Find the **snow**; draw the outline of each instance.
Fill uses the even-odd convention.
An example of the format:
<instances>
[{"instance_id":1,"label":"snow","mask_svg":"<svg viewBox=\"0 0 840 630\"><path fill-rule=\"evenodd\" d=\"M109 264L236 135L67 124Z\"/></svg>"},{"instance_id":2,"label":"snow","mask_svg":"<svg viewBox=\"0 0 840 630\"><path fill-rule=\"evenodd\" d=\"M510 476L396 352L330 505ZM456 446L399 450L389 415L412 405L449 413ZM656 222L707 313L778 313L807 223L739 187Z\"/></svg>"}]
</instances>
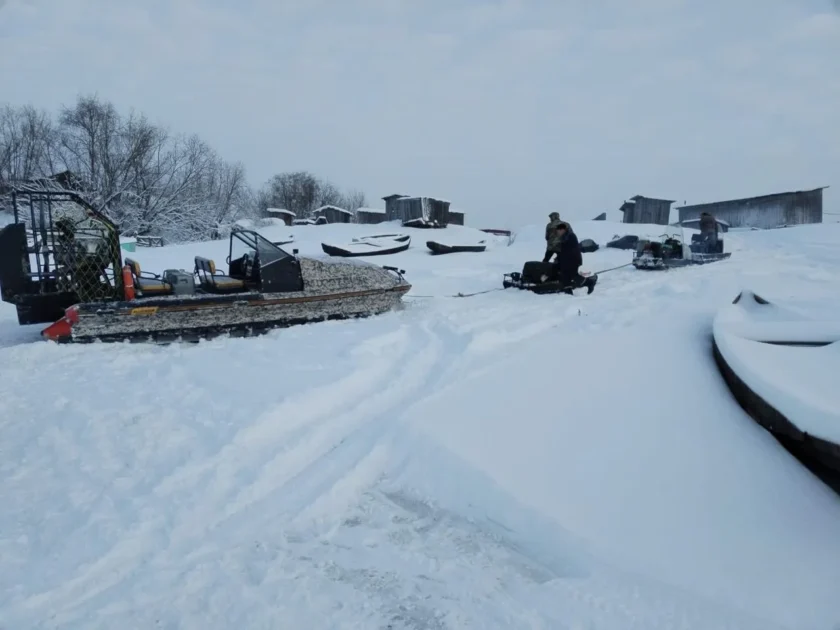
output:
<instances>
[{"instance_id":1,"label":"snow","mask_svg":"<svg viewBox=\"0 0 840 630\"><path fill-rule=\"evenodd\" d=\"M348 242L374 233L405 232L413 237L409 251L369 261L400 267L413 285L403 310L364 320L298 326L252 339L217 339L193 345L102 344L60 347L39 340L41 326L20 327L9 304L0 305L0 626L11 628L480 628L623 629L723 628L829 630L840 625L840 500L738 407L714 367L710 340L714 315L747 286L772 302L836 300L840 286L840 224L724 235L732 259L693 269L649 273L626 267L603 274L592 296L539 296L511 289L457 299L443 296L500 288L502 275L544 255L543 225L521 227L512 242L463 226L418 231L392 222L375 225L273 226L260 230L273 242L295 235L301 255L321 255L321 241ZM580 239L592 238L603 248L584 257L585 270L596 271L627 264L633 253L602 247L615 233L657 237L666 227L580 221L573 226ZM146 271L192 267L194 255L225 261L227 240L142 249L132 254ZM469 257L428 255L425 240L488 240L487 252Z\"/></svg>"},{"instance_id":2,"label":"snow","mask_svg":"<svg viewBox=\"0 0 840 630\"><path fill-rule=\"evenodd\" d=\"M294 217L296 214L290 210L277 208L267 208L265 212L276 214L280 214Z\"/></svg>"}]
</instances>

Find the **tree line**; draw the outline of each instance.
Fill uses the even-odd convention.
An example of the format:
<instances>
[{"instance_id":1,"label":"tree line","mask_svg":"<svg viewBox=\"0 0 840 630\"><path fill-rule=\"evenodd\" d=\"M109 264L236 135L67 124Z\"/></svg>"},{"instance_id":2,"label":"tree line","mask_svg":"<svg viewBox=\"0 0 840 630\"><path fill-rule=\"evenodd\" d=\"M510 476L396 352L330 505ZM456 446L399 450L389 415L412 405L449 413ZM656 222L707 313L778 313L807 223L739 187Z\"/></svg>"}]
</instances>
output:
<instances>
[{"instance_id":1,"label":"tree line","mask_svg":"<svg viewBox=\"0 0 840 630\"><path fill-rule=\"evenodd\" d=\"M353 211L365 205L365 194L354 190L344 192L330 182L307 172L279 173L258 189L249 184L242 163L227 161L197 135L176 134L135 112L120 114L114 105L95 96L80 96L72 106L63 106L55 116L29 105L0 107L0 192L14 186L71 187L116 222L124 235L158 235L171 242L205 240L219 236L237 219L257 219L265 216L267 208L282 208L295 212L298 218L309 218L319 206L334 205Z\"/></svg>"}]
</instances>

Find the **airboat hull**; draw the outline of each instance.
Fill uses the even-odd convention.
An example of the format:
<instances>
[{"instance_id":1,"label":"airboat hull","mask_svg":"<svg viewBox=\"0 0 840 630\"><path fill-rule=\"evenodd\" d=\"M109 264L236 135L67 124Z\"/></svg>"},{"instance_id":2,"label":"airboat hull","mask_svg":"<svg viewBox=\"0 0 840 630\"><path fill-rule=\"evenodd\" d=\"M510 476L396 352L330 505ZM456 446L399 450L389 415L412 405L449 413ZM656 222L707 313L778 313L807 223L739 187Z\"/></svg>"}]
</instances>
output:
<instances>
[{"instance_id":1,"label":"airboat hull","mask_svg":"<svg viewBox=\"0 0 840 630\"><path fill-rule=\"evenodd\" d=\"M177 298L146 298L116 303L84 303L70 308L63 319L44 330L44 336L56 342L74 342L165 341L205 339L225 334L248 336L274 329L314 322L369 317L393 310L400 305L402 297L412 286L403 282L388 288L351 291L328 294L296 293L213 295Z\"/></svg>"},{"instance_id":2,"label":"airboat hull","mask_svg":"<svg viewBox=\"0 0 840 630\"><path fill-rule=\"evenodd\" d=\"M377 315L398 307L402 297L411 287L399 270L357 261L325 261L301 257L298 261L303 289L282 291L242 291L234 293L201 293L140 298L128 301L89 302L77 304L67 310L64 317L42 332L45 338L59 342L165 341L179 339L207 338L228 333L250 334L276 328L327 320L358 318Z\"/></svg>"}]
</instances>

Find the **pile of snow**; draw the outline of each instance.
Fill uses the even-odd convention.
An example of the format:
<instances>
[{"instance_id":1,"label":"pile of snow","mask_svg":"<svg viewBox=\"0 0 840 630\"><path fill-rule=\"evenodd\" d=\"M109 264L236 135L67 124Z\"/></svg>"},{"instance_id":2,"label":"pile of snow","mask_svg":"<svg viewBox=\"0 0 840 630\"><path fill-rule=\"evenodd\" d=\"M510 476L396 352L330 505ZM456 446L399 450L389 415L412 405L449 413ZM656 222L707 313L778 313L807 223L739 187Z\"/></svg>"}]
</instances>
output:
<instances>
[{"instance_id":1,"label":"pile of snow","mask_svg":"<svg viewBox=\"0 0 840 630\"><path fill-rule=\"evenodd\" d=\"M382 224L259 228L273 242L293 237L300 254L323 256L319 244L377 233L411 231L411 249L371 262L399 265L413 284L404 310L365 320L297 326L255 339L218 339L194 345L95 344L76 348L39 342L36 327L18 327L9 304L0 305L0 606L7 627L263 627L278 623L299 628L366 627L718 628L826 630L840 623L836 589L840 581L840 500L741 411L716 372L709 347L713 315L746 285L769 299L840 296L840 225L725 235L730 261L658 274L625 267L603 275L593 296L542 296L511 290L453 299L441 296L499 288L502 275L544 255L543 225L519 229L513 242L465 227L418 231ZM629 263L632 253L602 248L616 234L658 235L662 227L578 221L574 231L603 245L583 260L592 271ZM192 268L194 255L213 257L223 268L229 243L220 241L136 250L143 269ZM424 243L445 233L494 241L483 254L431 256Z\"/></svg>"}]
</instances>

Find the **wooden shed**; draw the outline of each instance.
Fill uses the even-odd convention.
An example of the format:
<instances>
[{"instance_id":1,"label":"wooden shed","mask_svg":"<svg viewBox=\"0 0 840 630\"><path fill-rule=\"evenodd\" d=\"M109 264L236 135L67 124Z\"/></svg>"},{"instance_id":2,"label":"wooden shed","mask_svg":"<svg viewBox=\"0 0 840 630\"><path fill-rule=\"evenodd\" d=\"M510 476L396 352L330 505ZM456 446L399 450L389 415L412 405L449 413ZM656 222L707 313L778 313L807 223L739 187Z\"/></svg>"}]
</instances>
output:
<instances>
[{"instance_id":1,"label":"wooden shed","mask_svg":"<svg viewBox=\"0 0 840 630\"><path fill-rule=\"evenodd\" d=\"M725 222L732 228L750 228L769 229L793 225L821 223L823 219L823 191L826 186L810 190L785 192L732 200L682 206L677 208L680 222L690 221L699 218L701 212L709 212L718 219Z\"/></svg>"},{"instance_id":2,"label":"wooden shed","mask_svg":"<svg viewBox=\"0 0 840 630\"><path fill-rule=\"evenodd\" d=\"M450 201L424 196L390 195L382 198L386 204L386 217L388 221L399 220L404 224L424 224L444 227L450 223Z\"/></svg>"},{"instance_id":3,"label":"wooden shed","mask_svg":"<svg viewBox=\"0 0 840 630\"><path fill-rule=\"evenodd\" d=\"M623 223L669 225L671 206L674 202L673 200L650 198L640 195L636 195L629 200L624 202L620 208L623 213Z\"/></svg>"},{"instance_id":4,"label":"wooden shed","mask_svg":"<svg viewBox=\"0 0 840 630\"><path fill-rule=\"evenodd\" d=\"M460 211L455 211L451 209L449 211L449 224L463 226L465 223L465 213Z\"/></svg>"},{"instance_id":5,"label":"wooden shed","mask_svg":"<svg viewBox=\"0 0 840 630\"><path fill-rule=\"evenodd\" d=\"M296 214L290 210L278 208L266 208L266 214L268 217L281 219L287 226L292 224L296 217Z\"/></svg>"},{"instance_id":6,"label":"wooden shed","mask_svg":"<svg viewBox=\"0 0 840 630\"><path fill-rule=\"evenodd\" d=\"M351 223L353 218L353 213L345 209L332 205L325 205L316 209L313 214L317 217L322 217L329 223Z\"/></svg>"},{"instance_id":7,"label":"wooden shed","mask_svg":"<svg viewBox=\"0 0 840 630\"><path fill-rule=\"evenodd\" d=\"M384 222L387 220L386 213L384 209L362 208L358 208L355 214L357 224L376 224Z\"/></svg>"}]
</instances>

